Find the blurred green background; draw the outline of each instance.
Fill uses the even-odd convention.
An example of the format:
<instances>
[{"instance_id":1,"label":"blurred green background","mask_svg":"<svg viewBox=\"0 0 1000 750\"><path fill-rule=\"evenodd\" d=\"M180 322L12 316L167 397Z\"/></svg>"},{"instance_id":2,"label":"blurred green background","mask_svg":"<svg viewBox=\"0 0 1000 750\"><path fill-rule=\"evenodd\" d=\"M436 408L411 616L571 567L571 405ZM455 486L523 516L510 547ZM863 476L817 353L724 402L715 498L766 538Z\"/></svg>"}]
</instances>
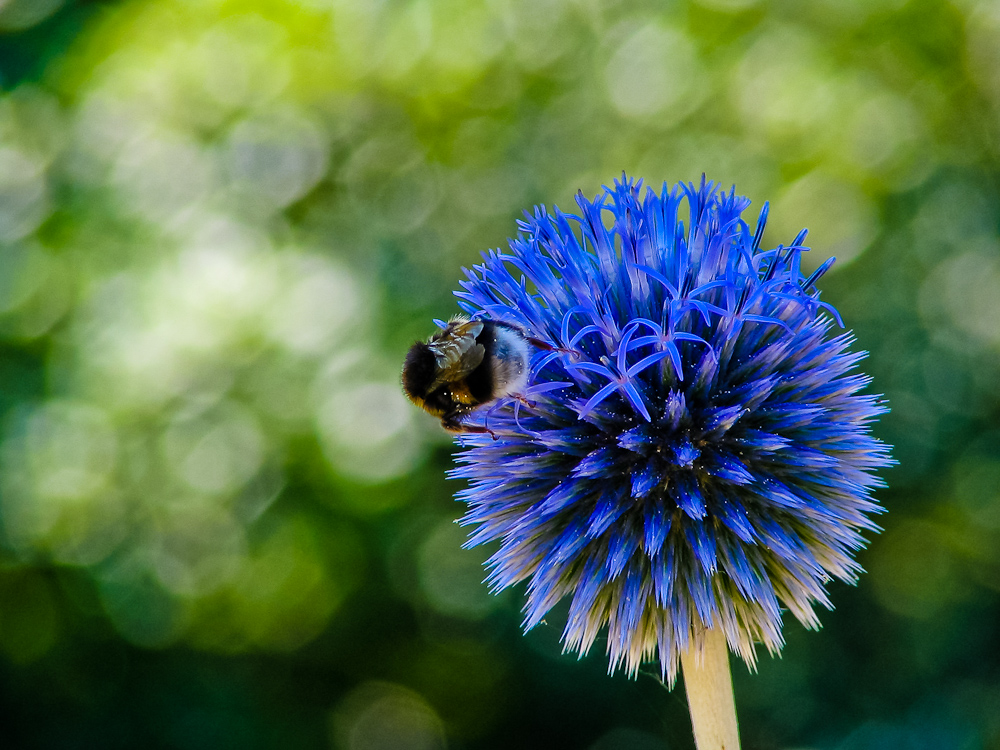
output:
<instances>
[{"instance_id":1,"label":"blurred green background","mask_svg":"<svg viewBox=\"0 0 1000 750\"><path fill-rule=\"evenodd\" d=\"M996 0L706 0L673 3L589 0L0 0L0 746L14 748L334 748L346 750L481 748L687 749L693 746L681 688L668 693L652 675L607 677L599 650L581 661L560 654L558 617L524 637L519 632L521 592L491 598L480 583L486 550L462 551L448 436L400 395L397 371L407 346L457 310L451 291L482 250L504 245L522 209L541 202L569 207L578 188L591 195L625 170L653 185L708 176L772 208L767 242L777 245L809 226L813 266L835 253L823 290L871 355L864 366L893 407L876 432L896 446L883 533L860 558L869 572L856 589L836 584L819 634L789 622L782 658L763 657L757 676L733 664L745 749L1000 748L1000 7Z\"/></svg>"}]
</instances>

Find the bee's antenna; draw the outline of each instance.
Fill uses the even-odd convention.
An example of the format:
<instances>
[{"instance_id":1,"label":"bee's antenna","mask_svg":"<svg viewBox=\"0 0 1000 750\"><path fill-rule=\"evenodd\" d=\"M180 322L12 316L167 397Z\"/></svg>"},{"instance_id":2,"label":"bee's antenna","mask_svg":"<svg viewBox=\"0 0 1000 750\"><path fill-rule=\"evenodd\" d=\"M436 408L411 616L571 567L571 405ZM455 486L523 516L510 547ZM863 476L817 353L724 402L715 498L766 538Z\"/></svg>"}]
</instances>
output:
<instances>
[{"instance_id":1,"label":"bee's antenna","mask_svg":"<svg viewBox=\"0 0 1000 750\"><path fill-rule=\"evenodd\" d=\"M535 337L525 336L524 339L537 348L547 351L571 355L575 359L582 359L582 353L574 349L564 348L555 346Z\"/></svg>"},{"instance_id":2,"label":"bee's antenna","mask_svg":"<svg viewBox=\"0 0 1000 750\"><path fill-rule=\"evenodd\" d=\"M451 428L451 431L455 432L477 434L489 433L492 438L495 441L499 439L498 435L487 426L483 426L462 424L455 428Z\"/></svg>"},{"instance_id":3,"label":"bee's antenna","mask_svg":"<svg viewBox=\"0 0 1000 750\"><path fill-rule=\"evenodd\" d=\"M484 416L484 429L490 434L494 441L498 440L498 436L489 428L488 424L490 415L503 403L498 399L486 412Z\"/></svg>"},{"instance_id":4,"label":"bee's antenna","mask_svg":"<svg viewBox=\"0 0 1000 750\"><path fill-rule=\"evenodd\" d=\"M533 408L537 405L523 396L517 395L512 395L511 397L514 401L514 419L515 423L520 430L525 433L534 436L539 436L538 432L528 429L521 425L519 421L519 412L521 405L523 405L529 408Z\"/></svg>"}]
</instances>

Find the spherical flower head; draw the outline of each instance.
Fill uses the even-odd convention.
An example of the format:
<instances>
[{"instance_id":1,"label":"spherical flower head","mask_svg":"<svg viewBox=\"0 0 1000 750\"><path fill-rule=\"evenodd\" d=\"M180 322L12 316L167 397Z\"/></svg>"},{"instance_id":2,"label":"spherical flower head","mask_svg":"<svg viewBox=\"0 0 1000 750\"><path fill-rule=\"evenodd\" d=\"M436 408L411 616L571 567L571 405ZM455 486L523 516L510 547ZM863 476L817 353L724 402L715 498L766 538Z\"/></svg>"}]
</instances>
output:
<instances>
[{"instance_id":1,"label":"spherical flower head","mask_svg":"<svg viewBox=\"0 0 1000 750\"><path fill-rule=\"evenodd\" d=\"M757 642L776 653L782 645L781 620L785 608L807 627L819 626L813 604L831 606L823 586L833 578L853 583L862 569L853 558L881 509L871 495L882 483L873 472L891 463L887 447L869 434L872 421L887 410L876 396L858 394L871 380L854 369L865 354L851 352L852 335L834 331L839 317L813 286L830 262L807 278L799 271L805 231L788 246L761 250L766 204L753 231L741 217L750 201L705 181L654 191L624 177L592 202L578 195L579 216L539 207L520 224L509 253L489 252L456 293L466 313L521 325L528 336L553 348L535 347L527 392L473 417L490 432L464 434L455 476L470 480L459 496L469 507L461 523L473 527L468 546L499 540L499 548L488 561L490 584L496 591L527 580L526 629L534 626L564 597L570 599L563 646L584 655L606 625L610 672L621 666L634 675L642 662L657 657L663 676L673 682L681 652L698 644L706 628L722 628L729 644L752 668Z\"/></svg>"}]
</instances>

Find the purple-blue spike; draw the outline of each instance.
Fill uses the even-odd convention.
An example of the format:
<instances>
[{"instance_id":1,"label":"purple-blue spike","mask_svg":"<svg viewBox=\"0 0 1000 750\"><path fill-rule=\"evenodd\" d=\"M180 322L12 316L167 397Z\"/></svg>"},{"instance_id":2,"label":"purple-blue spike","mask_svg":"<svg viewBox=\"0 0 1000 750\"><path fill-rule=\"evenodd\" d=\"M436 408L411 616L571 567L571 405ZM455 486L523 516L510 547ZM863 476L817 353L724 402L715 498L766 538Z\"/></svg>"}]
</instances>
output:
<instances>
[{"instance_id":1,"label":"purple-blue spike","mask_svg":"<svg viewBox=\"0 0 1000 750\"><path fill-rule=\"evenodd\" d=\"M586 531L587 536L594 538L599 537L627 511L631 504L630 493L624 493L620 488L606 489L597 501L595 506L589 517L589 524Z\"/></svg>"},{"instance_id":2,"label":"purple-blue spike","mask_svg":"<svg viewBox=\"0 0 1000 750\"><path fill-rule=\"evenodd\" d=\"M699 521L706 517L707 512L704 498L697 482L686 474L678 474L670 486L671 496L678 507L692 520Z\"/></svg>"},{"instance_id":3,"label":"purple-blue spike","mask_svg":"<svg viewBox=\"0 0 1000 750\"><path fill-rule=\"evenodd\" d=\"M643 548L650 557L657 553L663 546L671 527L671 515L667 513L663 505L655 502L648 502L643 517Z\"/></svg>"},{"instance_id":4,"label":"purple-blue spike","mask_svg":"<svg viewBox=\"0 0 1000 750\"><path fill-rule=\"evenodd\" d=\"M469 544L500 542L488 565L493 590L527 581L526 626L536 625L563 596L572 599L564 636L571 648L586 648L603 625L613 665L637 672L639 654L656 651L662 673L672 680L679 655L697 629L725 623L746 657L759 641L773 652L781 648L781 610L785 608L812 625L809 607L829 605L823 587L831 577L852 582L861 569L853 559L882 509L871 494L884 484L875 472L891 464L888 448L871 436L871 423L887 409L878 398L860 393L870 382L855 370L864 354L852 352L849 334L832 334L841 317L815 289L832 260L803 279L799 266L805 234L778 248L761 247L769 210L766 203L753 229L741 218L749 201L708 181L640 192L640 182L624 176L592 201L577 195L578 216L539 207L525 214L508 252L489 251L466 275L457 297L466 315L519 325L532 339L551 343L557 349L533 351L523 391L469 416L467 424L491 429L459 435L463 451L454 474L471 482L458 496L469 508L462 521L470 530Z\"/></svg>"},{"instance_id":5,"label":"purple-blue spike","mask_svg":"<svg viewBox=\"0 0 1000 750\"><path fill-rule=\"evenodd\" d=\"M701 450L686 436L682 436L673 443L673 458L676 465L683 468L691 468L695 462L701 455Z\"/></svg>"},{"instance_id":6,"label":"purple-blue spike","mask_svg":"<svg viewBox=\"0 0 1000 750\"><path fill-rule=\"evenodd\" d=\"M622 533L612 536L608 541L608 548L605 566L609 579L614 580L625 570L631 557L638 547L638 540L631 528Z\"/></svg>"},{"instance_id":7,"label":"purple-blue spike","mask_svg":"<svg viewBox=\"0 0 1000 750\"><path fill-rule=\"evenodd\" d=\"M631 496L636 499L645 498L661 481L660 473L655 465L651 463L636 468L632 470L631 479Z\"/></svg>"}]
</instances>

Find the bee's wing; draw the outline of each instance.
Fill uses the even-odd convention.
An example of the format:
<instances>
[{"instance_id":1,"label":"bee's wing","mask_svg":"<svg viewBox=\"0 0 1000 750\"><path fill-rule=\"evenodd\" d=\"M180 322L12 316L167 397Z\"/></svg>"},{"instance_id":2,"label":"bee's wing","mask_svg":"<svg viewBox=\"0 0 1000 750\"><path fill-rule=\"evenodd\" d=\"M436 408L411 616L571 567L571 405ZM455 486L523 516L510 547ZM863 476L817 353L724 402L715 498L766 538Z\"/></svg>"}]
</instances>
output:
<instances>
[{"instance_id":1,"label":"bee's wing","mask_svg":"<svg viewBox=\"0 0 1000 750\"><path fill-rule=\"evenodd\" d=\"M454 382L463 379L481 364L485 355L485 348L476 342L476 337L482 332L483 322L474 320L452 323L441 338L432 341L427 344L435 355L438 372L437 378L428 390L429 392L446 382Z\"/></svg>"}]
</instances>

